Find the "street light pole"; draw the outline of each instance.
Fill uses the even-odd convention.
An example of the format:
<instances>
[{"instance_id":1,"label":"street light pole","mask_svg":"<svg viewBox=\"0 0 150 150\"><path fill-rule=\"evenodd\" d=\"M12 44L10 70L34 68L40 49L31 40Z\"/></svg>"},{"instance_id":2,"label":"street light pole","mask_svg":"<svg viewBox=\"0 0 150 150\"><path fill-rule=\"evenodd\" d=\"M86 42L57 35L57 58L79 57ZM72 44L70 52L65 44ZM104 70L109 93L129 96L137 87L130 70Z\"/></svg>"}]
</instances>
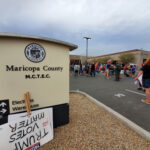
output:
<instances>
[{"instance_id":1,"label":"street light pole","mask_svg":"<svg viewBox=\"0 0 150 150\"><path fill-rule=\"evenodd\" d=\"M88 40L92 38L88 37L84 37L86 40L86 61L87 63L88 55Z\"/></svg>"}]
</instances>

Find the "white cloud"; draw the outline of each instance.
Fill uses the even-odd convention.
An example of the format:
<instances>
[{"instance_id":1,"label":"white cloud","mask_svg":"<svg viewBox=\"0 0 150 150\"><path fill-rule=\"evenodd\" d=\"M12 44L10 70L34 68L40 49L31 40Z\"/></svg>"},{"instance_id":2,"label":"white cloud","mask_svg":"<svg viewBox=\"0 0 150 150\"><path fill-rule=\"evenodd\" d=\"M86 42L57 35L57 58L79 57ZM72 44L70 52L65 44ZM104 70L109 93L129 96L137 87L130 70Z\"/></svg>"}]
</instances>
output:
<instances>
[{"instance_id":1,"label":"white cloud","mask_svg":"<svg viewBox=\"0 0 150 150\"><path fill-rule=\"evenodd\" d=\"M132 39L137 38L136 35L142 35L142 36L146 35L146 41L148 41L150 21L150 0L87 0L0 0L0 32L13 31L11 32L18 31L35 33L42 35L42 34L46 34L48 35L52 34L57 37L65 32L64 39L72 39L75 41L79 42L83 36L88 35L93 36L91 41L95 39L102 38L107 38L103 40L108 42L101 43L101 45L110 42L111 48L118 48L122 46L124 48L123 43L116 43L121 41L118 40L114 41L108 38L109 37L117 35L123 40L128 35L132 37ZM99 46L100 45L95 43L99 40L94 42L95 46ZM79 45L84 46L80 42ZM150 44L145 43L146 46ZM124 46L127 41L125 40Z\"/></svg>"},{"instance_id":2,"label":"white cloud","mask_svg":"<svg viewBox=\"0 0 150 150\"><path fill-rule=\"evenodd\" d=\"M97 31L103 31L106 29L110 30L114 28L118 28L132 26L137 25L143 23L150 24L147 20L150 16L150 0L117 0L113 1L103 0L54 0L56 1L50 0L25 0L27 1L19 0L4 0L6 1L0 0L0 16L1 18L0 23L5 24L15 21L20 23L25 22L29 25L35 24L35 27L38 26L54 25L63 29L72 31L73 29L76 31L84 30Z\"/></svg>"}]
</instances>

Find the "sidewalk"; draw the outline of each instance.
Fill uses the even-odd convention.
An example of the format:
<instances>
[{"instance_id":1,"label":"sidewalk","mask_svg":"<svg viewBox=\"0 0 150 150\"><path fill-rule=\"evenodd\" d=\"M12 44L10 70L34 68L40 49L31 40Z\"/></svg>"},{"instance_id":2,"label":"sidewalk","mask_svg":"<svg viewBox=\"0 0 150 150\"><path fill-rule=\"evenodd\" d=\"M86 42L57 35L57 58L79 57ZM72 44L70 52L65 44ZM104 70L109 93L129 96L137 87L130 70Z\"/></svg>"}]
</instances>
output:
<instances>
[{"instance_id":1,"label":"sidewalk","mask_svg":"<svg viewBox=\"0 0 150 150\"><path fill-rule=\"evenodd\" d=\"M70 123L64 126L54 129L54 139L40 148L38 149L41 150L50 150L48 149L55 150L149 150L150 148L150 143L144 139L135 132L130 129L126 126L124 125L118 120L109 114L109 113L102 109L98 106L87 99L84 95L71 93L70 96Z\"/></svg>"}]
</instances>

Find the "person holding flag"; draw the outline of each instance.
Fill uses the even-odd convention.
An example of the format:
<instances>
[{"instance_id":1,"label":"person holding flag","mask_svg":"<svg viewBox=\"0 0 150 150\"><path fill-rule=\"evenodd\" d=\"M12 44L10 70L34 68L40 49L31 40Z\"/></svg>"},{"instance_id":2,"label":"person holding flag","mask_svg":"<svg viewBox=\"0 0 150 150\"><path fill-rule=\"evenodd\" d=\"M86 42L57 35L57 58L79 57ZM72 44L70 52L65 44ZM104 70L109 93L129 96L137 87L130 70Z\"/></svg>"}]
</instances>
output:
<instances>
[{"instance_id":1,"label":"person holding flag","mask_svg":"<svg viewBox=\"0 0 150 150\"><path fill-rule=\"evenodd\" d=\"M110 68L112 60L113 59L109 59L107 62L106 69L106 76L108 80L110 76Z\"/></svg>"},{"instance_id":2,"label":"person holding flag","mask_svg":"<svg viewBox=\"0 0 150 150\"><path fill-rule=\"evenodd\" d=\"M99 72L101 72L103 67L103 65L101 63L99 67Z\"/></svg>"},{"instance_id":3,"label":"person holding flag","mask_svg":"<svg viewBox=\"0 0 150 150\"><path fill-rule=\"evenodd\" d=\"M95 65L95 73L97 73L98 63L98 61Z\"/></svg>"}]
</instances>

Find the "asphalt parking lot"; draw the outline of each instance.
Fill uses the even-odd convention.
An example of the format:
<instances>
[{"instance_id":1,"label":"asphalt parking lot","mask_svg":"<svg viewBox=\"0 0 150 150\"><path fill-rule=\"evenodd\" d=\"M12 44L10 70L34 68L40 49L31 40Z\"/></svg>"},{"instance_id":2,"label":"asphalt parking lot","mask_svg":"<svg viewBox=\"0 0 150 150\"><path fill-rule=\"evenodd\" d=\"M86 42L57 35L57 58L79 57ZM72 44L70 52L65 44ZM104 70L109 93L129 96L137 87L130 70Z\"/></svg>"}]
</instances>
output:
<instances>
[{"instance_id":1,"label":"asphalt parking lot","mask_svg":"<svg viewBox=\"0 0 150 150\"><path fill-rule=\"evenodd\" d=\"M96 77L92 77L80 76L75 78L74 76L70 76L70 90L79 90L84 92L88 94L107 106L124 116L144 129L150 132L150 116L149 118L150 110L150 105L147 104L142 102L141 101L142 98L145 98L145 93L142 91L137 90L138 86L134 84L134 82L133 78L129 77L125 77L119 81L114 81L114 77L107 79L102 75L97 75Z\"/></svg>"}]
</instances>

